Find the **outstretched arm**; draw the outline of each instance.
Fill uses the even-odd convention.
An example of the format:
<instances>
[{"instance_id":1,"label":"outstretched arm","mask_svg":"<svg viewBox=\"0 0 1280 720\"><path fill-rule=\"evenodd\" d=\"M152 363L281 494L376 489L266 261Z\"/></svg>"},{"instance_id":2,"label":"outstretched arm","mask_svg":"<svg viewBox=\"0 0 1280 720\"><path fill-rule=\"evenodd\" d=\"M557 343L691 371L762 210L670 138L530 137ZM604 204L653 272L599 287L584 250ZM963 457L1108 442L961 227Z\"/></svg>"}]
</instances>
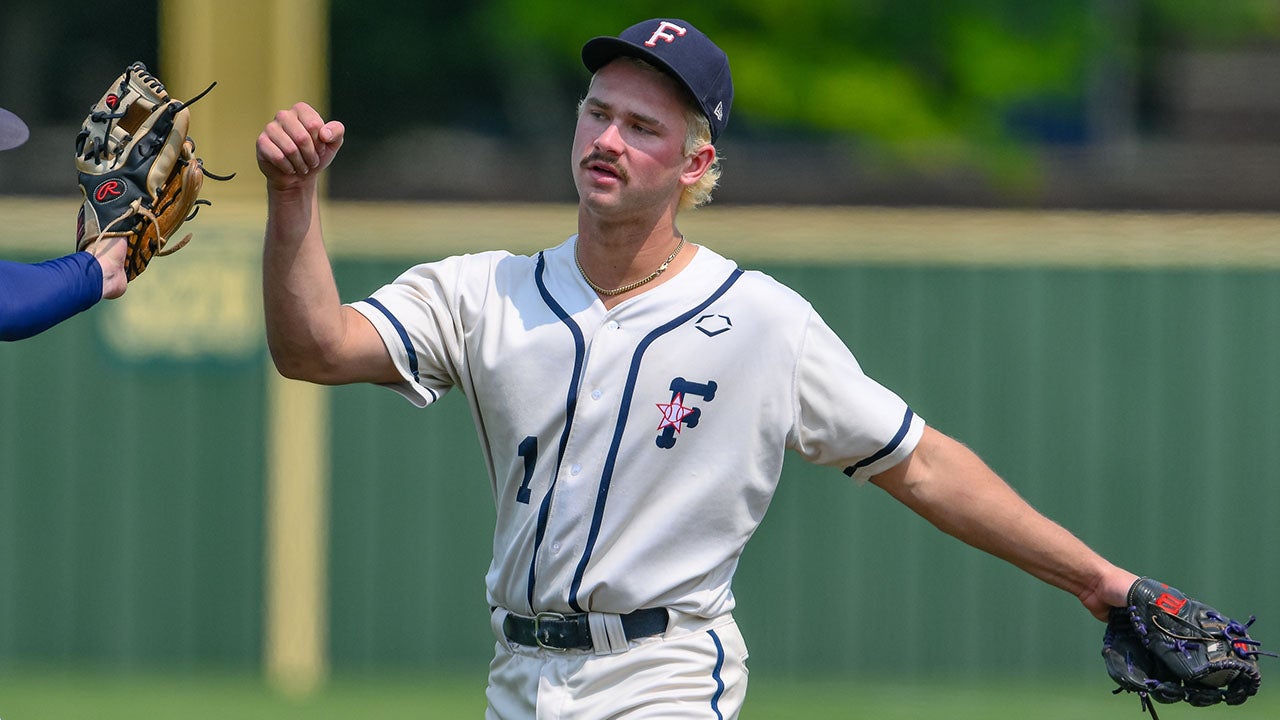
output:
<instances>
[{"instance_id":1,"label":"outstretched arm","mask_svg":"<svg viewBox=\"0 0 1280 720\"><path fill-rule=\"evenodd\" d=\"M871 480L945 533L1009 562L1048 583L1075 595L1096 618L1105 621L1110 607L1126 605L1126 592L1138 577L1110 563L1068 531L1034 509L967 447L928 426L919 444L909 458Z\"/></svg>"},{"instance_id":2,"label":"outstretched arm","mask_svg":"<svg viewBox=\"0 0 1280 720\"><path fill-rule=\"evenodd\" d=\"M286 377L326 384L396 381L400 378L378 333L362 315L341 303L323 239L319 209L318 179L342 146L345 129L339 121L324 121L312 107L302 102L278 113L256 141L258 165L267 182L268 214L264 245L263 273L265 320L268 346L278 371Z\"/></svg>"},{"instance_id":3,"label":"outstretched arm","mask_svg":"<svg viewBox=\"0 0 1280 720\"><path fill-rule=\"evenodd\" d=\"M0 340L9 341L24 339L36 335L93 306L103 298L103 269L91 253L79 252L62 257L34 264L0 261Z\"/></svg>"}]
</instances>

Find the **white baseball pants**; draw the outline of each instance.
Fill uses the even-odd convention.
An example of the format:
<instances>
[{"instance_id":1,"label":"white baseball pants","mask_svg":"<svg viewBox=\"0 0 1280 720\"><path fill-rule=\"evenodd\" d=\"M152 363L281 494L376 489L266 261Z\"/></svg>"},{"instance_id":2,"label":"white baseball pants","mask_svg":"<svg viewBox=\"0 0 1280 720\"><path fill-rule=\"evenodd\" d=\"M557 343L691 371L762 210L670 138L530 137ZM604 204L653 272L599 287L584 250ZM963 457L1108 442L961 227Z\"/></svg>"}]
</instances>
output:
<instances>
[{"instance_id":1,"label":"white baseball pants","mask_svg":"<svg viewBox=\"0 0 1280 720\"><path fill-rule=\"evenodd\" d=\"M496 610L493 625L497 640L488 683L486 720L727 720L737 718L745 697L748 678L746 645L732 616L711 619L683 617L673 612L666 634L636 640L612 649L555 651L509 643L501 631L505 610Z\"/></svg>"}]
</instances>

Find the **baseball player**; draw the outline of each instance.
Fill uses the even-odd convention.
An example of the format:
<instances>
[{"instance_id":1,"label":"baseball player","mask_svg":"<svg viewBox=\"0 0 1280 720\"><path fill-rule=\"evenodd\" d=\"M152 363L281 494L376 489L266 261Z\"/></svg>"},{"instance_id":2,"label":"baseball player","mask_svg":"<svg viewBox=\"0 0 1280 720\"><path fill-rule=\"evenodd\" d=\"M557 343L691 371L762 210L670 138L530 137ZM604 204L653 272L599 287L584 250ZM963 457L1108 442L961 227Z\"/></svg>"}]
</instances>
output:
<instances>
[{"instance_id":1,"label":"baseball player","mask_svg":"<svg viewBox=\"0 0 1280 720\"><path fill-rule=\"evenodd\" d=\"M746 646L733 617L732 581L740 554L767 510L788 451L880 487L939 528L1078 597L1087 610L1103 621L1138 578L1108 561L1030 506L966 447L927 425L901 398L864 374L854 356L804 299L766 275L744 269L679 232L677 214L706 201L719 173L716 146L730 114L733 88L726 54L694 26L680 19L654 19L584 44L582 58L592 77L578 114L570 161L579 200L577 234L531 257L490 250L417 265L361 301L341 303L323 243L316 183L343 145L345 128L302 102L277 114L257 139L258 164L267 181L269 203L264 258L266 328L271 357L284 376L325 384L376 382L424 408L455 388L467 397L483 451L496 510L493 556L485 581L496 643L487 692L487 718L728 718L737 716L747 691Z\"/></svg>"},{"instance_id":2,"label":"baseball player","mask_svg":"<svg viewBox=\"0 0 1280 720\"><path fill-rule=\"evenodd\" d=\"M124 270L126 246L121 237L97 242L84 251L34 264L0 261L0 340L10 341L23 339L38 334L105 299L114 299L125 292L127 282ZM23 144L29 136L27 126L17 115L0 108L0 150L12 149Z\"/></svg>"}]
</instances>

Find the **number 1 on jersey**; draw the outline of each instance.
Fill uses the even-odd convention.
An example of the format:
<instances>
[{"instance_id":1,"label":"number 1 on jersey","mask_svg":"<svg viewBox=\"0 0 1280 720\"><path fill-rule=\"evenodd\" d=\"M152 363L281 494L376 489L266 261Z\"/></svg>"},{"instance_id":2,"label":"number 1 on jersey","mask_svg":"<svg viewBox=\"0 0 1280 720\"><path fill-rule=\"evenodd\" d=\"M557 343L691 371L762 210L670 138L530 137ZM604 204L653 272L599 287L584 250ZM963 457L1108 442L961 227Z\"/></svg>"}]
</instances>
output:
<instances>
[{"instance_id":1,"label":"number 1 on jersey","mask_svg":"<svg viewBox=\"0 0 1280 720\"><path fill-rule=\"evenodd\" d=\"M537 455L537 437L528 435L518 446L518 455L524 459L524 473L523 480L516 497L518 503L529 504L531 500L531 494L530 485L534 471Z\"/></svg>"}]
</instances>

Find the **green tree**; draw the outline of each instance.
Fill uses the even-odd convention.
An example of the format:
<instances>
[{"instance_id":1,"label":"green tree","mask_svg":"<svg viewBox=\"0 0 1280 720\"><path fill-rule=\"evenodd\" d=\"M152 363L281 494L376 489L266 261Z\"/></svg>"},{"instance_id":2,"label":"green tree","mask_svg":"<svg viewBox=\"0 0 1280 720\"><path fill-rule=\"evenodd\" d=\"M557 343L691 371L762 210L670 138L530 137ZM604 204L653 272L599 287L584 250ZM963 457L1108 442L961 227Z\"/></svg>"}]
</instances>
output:
<instances>
[{"instance_id":1,"label":"green tree","mask_svg":"<svg viewBox=\"0 0 1280 720\"><path fill-rule=\"evenodd\" d=\"M1108 85L1139 83L1162 47L1219 47L1280 36L1280 0L799 0L723 0L691 6L648 0L620 3L553 0L489 0L469 5L423 2L410 9L370 11L369 0L334 0L335 32L354 34L345 41L377 66L390 97L392 87L418 91L406 100L426 121L458 121L531 140L562 134L586 79L577 55L584 38L615 33L638 19L674 14L698 25L729 53L735 84L733 136L784 134L843 138L863 151L927 172L960 166L978 168L1012 185L1034 181L1031 146L1058 141L1086 142L1106 133L1094 106L1113 101Z\"/></svg>"}]
</instances>

